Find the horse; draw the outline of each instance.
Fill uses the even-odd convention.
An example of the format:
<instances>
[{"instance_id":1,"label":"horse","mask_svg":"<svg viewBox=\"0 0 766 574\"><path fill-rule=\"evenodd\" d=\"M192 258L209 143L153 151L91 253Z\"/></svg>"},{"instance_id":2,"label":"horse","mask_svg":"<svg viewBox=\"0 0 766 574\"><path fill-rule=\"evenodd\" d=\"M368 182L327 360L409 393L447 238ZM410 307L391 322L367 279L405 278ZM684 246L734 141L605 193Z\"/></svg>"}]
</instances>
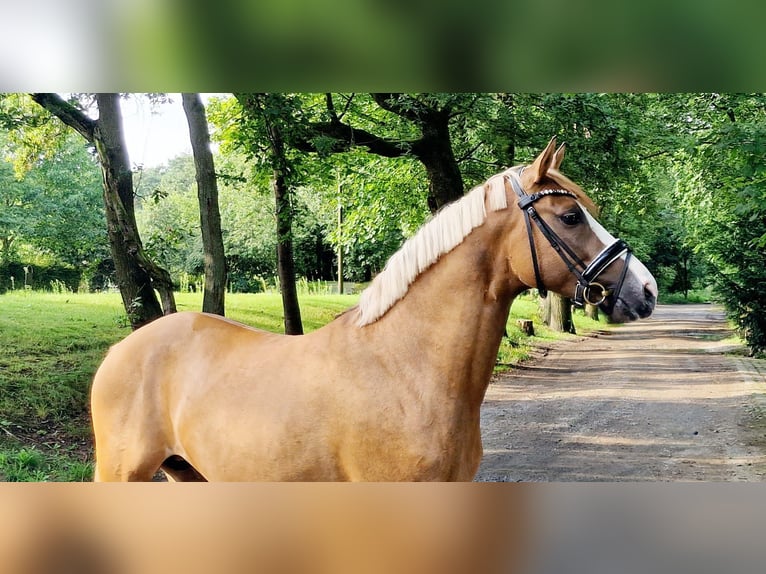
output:
<instances>
[{"instance_id":1,"label":"horse","mask_svg":"<svg viewBox=\"0 0 766 574\"><path fill-rule=\"evenodd\" d=\"M139 329L111 348L95 375L91 391L91 410L95 443L95 481L149 481L161 468L172 481L472 481L481 460L480 408L491 377L513 298L530 288L549 289L582 304L596 304L616 323L648 317L656 304L657 282L624 242L613 237L595 220L596 207L581 188L558 170L565 153L554 137L529 166L515 166L495 175L454 202L445 206L396 252L361 295L358 304L313 333L292 337L255 329L219 316L193 312L170 314Z\"/></svg>"}]
</instances>

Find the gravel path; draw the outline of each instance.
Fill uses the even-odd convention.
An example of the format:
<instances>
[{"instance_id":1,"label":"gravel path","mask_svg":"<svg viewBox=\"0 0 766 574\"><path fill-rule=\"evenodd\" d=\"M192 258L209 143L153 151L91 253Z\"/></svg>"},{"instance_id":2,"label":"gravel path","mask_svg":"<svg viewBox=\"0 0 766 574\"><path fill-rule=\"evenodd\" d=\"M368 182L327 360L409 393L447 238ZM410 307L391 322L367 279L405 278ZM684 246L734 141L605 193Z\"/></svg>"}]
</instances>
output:
<instances>
[{"instance_id":1,"label":"gravel path","mask_svg":"<svg viewBox=\"0 0 766 574\"><path fill-rule=\"evenodd\" d=\"M766 473L766 361L746 358L731 352L735 349L725 339L731 335L721 309L710 305L659 306L651 318L614 329L609 333L553 345L527 364L495 378L488 389L482 411L483 460L476 481L761 481Z\"/></svg>"}]
</instances>

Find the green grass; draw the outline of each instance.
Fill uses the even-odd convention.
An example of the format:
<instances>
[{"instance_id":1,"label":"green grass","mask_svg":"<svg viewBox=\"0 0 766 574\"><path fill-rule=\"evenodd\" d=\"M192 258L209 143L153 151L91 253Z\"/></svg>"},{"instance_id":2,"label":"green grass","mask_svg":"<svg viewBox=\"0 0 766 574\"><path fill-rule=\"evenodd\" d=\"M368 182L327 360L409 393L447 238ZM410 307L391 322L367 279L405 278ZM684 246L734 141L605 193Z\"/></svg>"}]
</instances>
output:
<instances>
[{"instance_id":1,"label":"green grass","mask_svg":"<svg viewBox=\"0 0 766 574\"><path fill-rule=\"evenodd\" d=\"M0 480L10 482L29 482L50 481L73 482L86 482L92 480L93 466L89 457L78 456L73 452L61 452L56 449L43 449L33 446L6 446L0 452Z\"/></svg>"},{"instance_id":2,"label":"green grass","mask_svg":"<svg viewBox=\"0 0 766 574\"><path fill-rule=\"evenodd\" d=\"M130 333L119 294L40 293L20 290L0 295L0 481L75 481L91 479L92 443L87 405L88 393L92 377L109 347ZM572 337L552 332L541 325L537 317L537 300L521 296L514 303L508 325L509 338L504 338L498 358L499 368L503 369L528 357L533 346L549 340ZM279 294L228 294L226 300L227 317L249 325L276 332L283 332L282 304ZM304 330L309 332L322 326L358 301L358 295L321 295L303 294L300 299ZM201 309L202 294L176 294L179 311ZM521 333L515 323L518 318L533 318L536 336L530 338ZM606 327L577 315L574 322L579 333Z\"/></svg>"},{"instance_id":3,"label":"green grass","mask_svg":"<svg viewBox=\"0 0 766 574\"><path fill-rule=\"evenodd\" d=\"M708 287L709 288L692 290L688 292L687 297L682 293L668 293L661 291L659 297L659 304L691 304L710 303L713 299L712 288Z\"/></svg>"},{"instance_id":4,"label":"green grass","mask_svg":"<svg viewBox=\"0 0 766 574\"><path fill-rule=\"evenodd\" d=\"M539 304L536 296L522 295L515 300L512 305L506 329L508 336L503 338L498 354L498 359L495 371L500 372L506 371L514 365L529 358L533 349L548 342L562 340L572 340L579 336L610 328L606 321L595 321L588 318L580 311L575 311L573 318L577 335L573 335L553 331L543 324L539 316ZM519 319L528 319L533 321L535 335L531 337L524 334L515 322Z\"/></svg>"},{"instance_id":5,"label":"green grass","mask_svg":"<svg viewBox=\"0 0 766 574\"><path fill-rule=\"evenodd\" d=\"M71 480L90 479L91 436L87 402L92 377L109 347L130 333L119 294L96 294L46 293L19 290L0 295L0 480ZM283 331L281 297L274 294L229 294L226 299L227 317L260 328L277 332ZM300 299L305 331L312 331L332 320L336 315L356 303L359 297L346 295L302 295ZM200 310L202 294L177 294L178 310Z\"/></svg>"},{"instance_id":6,"label":"green grass","mask_svg":"<svg viewBox=\"0 0 766 574\"><path fill-rule=\"evenodd\" d=\"M90 477L89 455L91 442L88 416L86 408L90 380L109 346L129 333L118 295L82 295L42 293L15 291L0 296L0 477L4 480L76 480L81 476Z\"/></svg>"},{"instance_id":7,"label":"green grass","mask_svg":"<svg viewBox=\"0 0 766 574\"><path fill-rule=\"evenodd\" d=\"M258 328L276 332L284 332L282 303L280 295L267 293L251 294L234 293L226 295L226 316L232 319ZM303 326L305 332L313 331L333 320L335 316L357 303L359 297L355 295L299 295ZM202 303L201 293L176 294L176 302L179 311L201 309Z\"/></svg>"},{"instance_id":8,"label":"green grass","mask_svg":"<svg viewBox=\"0 0 766 574\"><path fill-rule=\"evenodd\" d=\"M27 422L32 419L64 421L81 413L86 396L88 382L108 346L129 333L122 319L119 297L96 295L48 294L20 291L0 296L0 421Z\"/></svg>"}]
</instances>

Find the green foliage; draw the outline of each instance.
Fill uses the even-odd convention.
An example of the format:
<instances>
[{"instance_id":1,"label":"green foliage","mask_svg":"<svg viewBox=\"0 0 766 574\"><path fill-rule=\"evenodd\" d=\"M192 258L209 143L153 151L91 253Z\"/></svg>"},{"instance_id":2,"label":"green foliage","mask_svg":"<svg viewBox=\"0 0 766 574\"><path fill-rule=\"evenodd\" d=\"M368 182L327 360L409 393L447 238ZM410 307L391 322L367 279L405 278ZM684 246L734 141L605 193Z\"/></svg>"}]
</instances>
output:
<instances>
[{"instance_id":1,"label":"green foliage","mask_svg":"<svg viewBox=\"0 0 766 574\"><path fill-rule=\"evenodd\" d=\"M164 167L142 170L142 189L139 201L136 218L146 251L158 264L168 269L173 277L177 277L183 272L197 274L202 273L202 248L199 219L199 208L195 184L195 171L193 159L190 155L175 158Z\"/></svg>"},{"instance_id":2,"label":"green foliage","mask_svg":"<svg viewBox=\"0 0 766 574\"><path fill-rule=\"evenodd\" d=\"M219 180L219 201L222 218L222 230L228 266L230 290L237 292L259 292L264 278L272 278L276 272L276 239L274 202L269 189L268 178L258 166L248 165L242 154L231 152L216 162L225 177ZM193 161L189 155L174 159L167 167L143 170L146 179L153 182L153 191L142 196L137 218L146 249L160 264L166 267L179 282L196 288L203 274L203 255ZM297 274L312 279L331 277L334 254L325 234L330 215L324 208L319 194L308 188L300 187L294 191L292 202L294 213L293 233Z\"/></svg>"},{"instance_id":3,"label":"green foliage","mask_svg":"<svg viewBox=\"0 0 766 574\"><path fill-rule=\"evenodd\" d=\"M15 173L10 163L0 160L0 264L20 267L32 265L43 272L37 274L43 283L32 284L39 289L53 279L60 279L73 289L77 289L81 273L89 275L98 264L109 256L103 210L100 171L94 159L78 136L70 133L51 153L20 174ZM10 288L10 275L14 273L18 285L23 285L23 273L19 274L17 269L0 270L0 289ZM12 140L0 133L0 146L10 150ZM59 270L52 277L46 277L46 268ZM73 273L63 273L64 268L71 269Z\"/></svg>"},{"instance_id":4,"label":"green foliage","mask_svg":"<svg viewBox=\"0 0 766 574\"><path fill-rule=\"evenodd\" d=\"M42 162L55 156L66 141L71 141L69 130L63 123L56 121L40 106L34 102L28 94L14 93L10 94L0 94L0 128L5 134L2 144L2 157L13 166L15 176L19 179L23 179L24 175Z\"/></svg>"},{"instance_id":5,"label":"green foliage","mask_svg":"<svg viewBox=\"0 0 766 574\"><path fill-rule=\"evenodd\" d=\"M292 149L287 150L294 185L291 200L293 216L293 237L297 274L311 278L333 278L335 273L335 252L343 248L346 280L367 280L382 267L388 258L423 222L426 214L426 184L422 168L411 158L381 158L358 149L330 154L337 142L331 138L319 141L314 137L313 142L320 151L316 156L309 156ZM221 170L230 175L223 180L246 194L269 193L270 166L266 151L254 145L265 129L266 120L277 121L290 141L307 137L308 121L329 121L325 98L317 95L303 94L262 101L262 116L243 119L241 107L234 99L214 102L209 107L209 116L215 127L214 135L229 158L237 157L237 149L256 160L250 166L244 158ZM386 137L407 139L417 136L413 126L395 114L382 110L367 96L334 94L337 114L346 117L353 116L355 125L363 129L381 131ZM249 270L251 276L265 277L275 274L274 248L276 238L259 226L249 228L248 233L261 236L261 240L249 241L243 236L235 233L240 246L251 245L246 249L227 249L230 265L237 278L233 288L253 289L252 281L240 277ZM344 214L343 224L339 228L337 220L340 205ZM293 118L292 124L285 123L288 116Z\"/></svg>"},{"instance_id":6,"label":"green foliage","mask_svg":"<svg viewBox=\"0 0 766 574\"><path fill-rule=\"evenodd\" d=\"M690 240L697 252L704 256L711 270L710 276L717 296L725 305L730 317L740 328L750 348L756 353L766 350L766 212L766 165L763 160L766 155L766 119L763 113L766 95L699 94L685 97L686 105L696 111L693 126L696 145L678 155L678 184L676 197L686 219Z\"/></svg>"},{"instance_id":7,"label":"green foliage","mask_svg":"<svg viewBox=\"0 0 766 574\"><path fill-rule=\"evenodd\" d=\"M338 155L332 159L336 164L335 176L322 191L327 212L335 221L327 226L327 238L335 249L342 248L344 253L345 279L368 282L385 264L388 259L402 244L406 238L414 234L428 216L426 199L427 189L420 166L408 158L384 159L357 151ZM343 211L343 224L337 225L337 212L340 207Z\"/></svg>"}]
</instances>

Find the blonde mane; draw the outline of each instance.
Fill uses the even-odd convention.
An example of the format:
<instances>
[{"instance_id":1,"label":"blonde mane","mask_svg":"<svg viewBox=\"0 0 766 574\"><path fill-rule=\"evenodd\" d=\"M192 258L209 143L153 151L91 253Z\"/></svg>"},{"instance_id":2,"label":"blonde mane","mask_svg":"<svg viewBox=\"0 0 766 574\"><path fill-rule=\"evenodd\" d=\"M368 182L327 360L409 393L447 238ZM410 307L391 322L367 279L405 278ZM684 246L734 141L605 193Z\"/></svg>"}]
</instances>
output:
<instances>
[{"instance_id":1,"label":"blonde mane","mask_svg":"<svg viewBox=\"0 0 766 574\"><path fill-rule=\"evenodd\" d=\"M485 183L474 188L462 198L444 207L412 237L389 259L384 268L362 294L359 302L357 325L361 327L373 323L383 316L397 302L405 296L410 286L420 274L437 262L439 258L455 248L476 228L484 223L488 212L498 211L507 207L504 177L508 170L488 179Z\"/></svg>"}]
</instances>

